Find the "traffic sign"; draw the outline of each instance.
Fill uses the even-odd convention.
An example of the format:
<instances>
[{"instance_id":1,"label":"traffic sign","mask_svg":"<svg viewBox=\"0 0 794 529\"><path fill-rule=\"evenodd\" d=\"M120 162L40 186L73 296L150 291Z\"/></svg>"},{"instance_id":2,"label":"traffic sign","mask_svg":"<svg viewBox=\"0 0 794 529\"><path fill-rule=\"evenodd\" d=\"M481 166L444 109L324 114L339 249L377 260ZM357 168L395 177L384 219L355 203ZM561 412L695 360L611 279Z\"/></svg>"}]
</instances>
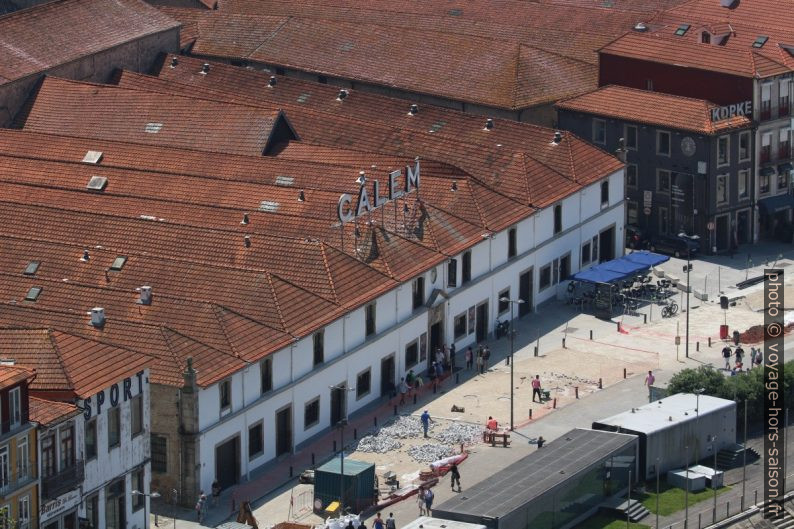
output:
<instances>
[{"instance_id":1,"label":"traffic sign","mask_svg":"<svg viewBox=\"0 0 794 529\"><path fill-rule=\"evenodd\" d=\"M651 213L651 208L649 207L645 207L644 210L643 209L645 215L650 215Z\"/></svg>"},{"instance_id":2,"label":"traffic sign","mask_svg":"<svg viewBox=\"0 0 794 529\"><path fill-rule=\"evenodd\" d=\"M711 231L715 230L715 223L712 221L710 221L707 225L708 230Z\"/></svg>"}]
</instances>

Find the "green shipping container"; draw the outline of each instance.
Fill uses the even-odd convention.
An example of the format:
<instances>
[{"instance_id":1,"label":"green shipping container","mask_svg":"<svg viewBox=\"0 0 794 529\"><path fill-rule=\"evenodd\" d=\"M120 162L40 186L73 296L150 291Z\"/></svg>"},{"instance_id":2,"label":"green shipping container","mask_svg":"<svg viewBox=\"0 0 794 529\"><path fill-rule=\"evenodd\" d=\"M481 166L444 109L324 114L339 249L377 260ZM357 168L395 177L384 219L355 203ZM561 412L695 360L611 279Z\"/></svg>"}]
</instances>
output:
<instances>
[{"instance_id":1,"label":"green shipping container","mask_svg":"<svg viewBox=\"0 0 794 529\"><path fill-rule=\"evenodd\" d=\"M353 513L357 514L377 502L377 494L375 486L375 464L348 459L344 460L344 478L340 477L340 458L336 457L315 470L314 496L314 503L315 509L318 513L324 510L330 503L340 500L340 481L344 488L345 506Z\"/></svg>"}]
</instances>

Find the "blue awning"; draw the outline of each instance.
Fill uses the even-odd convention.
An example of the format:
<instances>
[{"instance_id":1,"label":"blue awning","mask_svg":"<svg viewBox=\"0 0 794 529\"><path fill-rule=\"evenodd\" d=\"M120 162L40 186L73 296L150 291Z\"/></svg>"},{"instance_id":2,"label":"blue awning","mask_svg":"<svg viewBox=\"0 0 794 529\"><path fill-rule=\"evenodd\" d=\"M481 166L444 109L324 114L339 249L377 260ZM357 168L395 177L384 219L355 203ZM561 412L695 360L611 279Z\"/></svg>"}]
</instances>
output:
<instances>
[{"instance_id":1,"label":"blue awning","mask_svg":"<svg viewBox=\"0 0 794 529\"><path fill-rule=\"evenodd\" d=\"M794 167L791 162L784 162L786 163L779 164L777 168L779 174L783 174L788 172L792 170Z\"/></svg>"},{"instance_id":2,"label":"blue awning","mask_svg":"<svg viewBox=\"0 0 794 529\"><path fill-rule=\"evenodd\" d=\"M774 174L775 174L775 168L771 166L766 166L761 168L759 172L761 176L770 176Z\"/></svg>"},{"instance_id":3,"label":"blue awning","mask_svg":"<svg viewBox=\"0 0 794 529\"><path fill-rule=\"evenodd\" d=\"M668 257L645 251L635 252L607 262L592 266L573 275L572 279L579 281L594 283L611 283L623 280L634 276L642 272L655 265L668 260Z\"/></svg>"},{"instance_id":4,"label":"blue awning","mask_svg":"<svg viewBox=\"0 0 794 529\"><path fill-rule=\"evenodd\" d=\"M764 198L758 201L758 204L761 211L767 214L772 214L794 207L794 195L787 193Z\"/></svg>"}]
</instances>

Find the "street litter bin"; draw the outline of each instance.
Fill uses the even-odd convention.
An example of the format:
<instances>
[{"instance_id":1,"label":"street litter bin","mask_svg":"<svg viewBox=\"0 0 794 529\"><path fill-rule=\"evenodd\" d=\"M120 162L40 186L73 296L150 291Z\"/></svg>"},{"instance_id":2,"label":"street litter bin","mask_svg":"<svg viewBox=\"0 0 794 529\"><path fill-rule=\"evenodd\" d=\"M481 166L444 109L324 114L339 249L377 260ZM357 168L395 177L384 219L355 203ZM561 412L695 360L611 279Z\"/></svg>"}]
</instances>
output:
<instances>
[{"instance_id":1,"label":"street litter bin","mask_svg":"<svg viewBox=\"0 0 794 529\"><path fill-rule=\"evenodd\" d=\"M728 339L729 331L728 325L722 324L724 325L720 325L720 340L724 340Z\"/></svg>"}]
</instances>

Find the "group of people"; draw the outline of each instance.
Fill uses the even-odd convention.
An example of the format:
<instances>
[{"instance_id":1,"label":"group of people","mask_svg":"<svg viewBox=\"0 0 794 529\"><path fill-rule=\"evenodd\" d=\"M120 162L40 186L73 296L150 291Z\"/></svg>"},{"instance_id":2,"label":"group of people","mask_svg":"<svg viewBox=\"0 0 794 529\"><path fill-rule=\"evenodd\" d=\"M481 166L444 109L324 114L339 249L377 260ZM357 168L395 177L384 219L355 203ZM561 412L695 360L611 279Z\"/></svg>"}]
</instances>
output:
<instances>
[{"instance_id":1,"label":"group of people","mask_svg":"<svg viewBox=\"0 0 794 529\"><path fill-rule=\"evenodd\" d=\"M393 513L389 513L389 517L384 520L380 512L378 512L373 522L373 529L396 529L396 522ZM367 529L364 523L363 520L359 526L359 529ZM346 529L351 529L353 521L350 521Z\"/></svg>"},{"instance_id":2,"label":"group of people","mask_svg":"<svg viewBox=\"0 0 794 529\"><path fill-rule=\"evenodd\" d=\"M745 353L741 345L737 345L734 351L728 343L722 350L722 356L725 363L725 370L730 371L732 376L745 370L744 361ZM760 366L763 361L763 354L761 348L757 348L753 346L750 349L750 356L748 370L755 366Z\"/></svg>"},{"instance_id":3,"label":"group of people","mask_svg":"<svg viewBox=\"0 0 794 529\"><path fill-rule=\"evenodd\" d=\"M488 346L480 344L476 353L470 345L465 352L466 368L468 371L473 367L476 361L477 370L479 374L484 374L488 369L488 362L490 358L490 350Z\"/></svg>"}]
</instances>

